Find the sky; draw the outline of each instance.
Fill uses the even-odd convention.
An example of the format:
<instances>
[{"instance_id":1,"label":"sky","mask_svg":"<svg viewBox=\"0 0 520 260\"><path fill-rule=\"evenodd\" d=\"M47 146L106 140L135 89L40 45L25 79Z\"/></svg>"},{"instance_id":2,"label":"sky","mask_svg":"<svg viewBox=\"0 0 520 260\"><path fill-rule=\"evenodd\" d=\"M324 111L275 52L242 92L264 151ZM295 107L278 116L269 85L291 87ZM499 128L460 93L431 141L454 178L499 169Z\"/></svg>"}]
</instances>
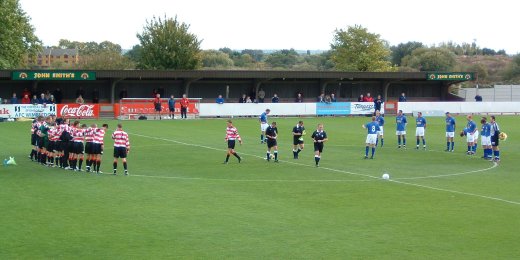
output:
<instances>
[{"instance_id":1,"label":"sky","mask_svg":"<svg viewBox=\"0 0 520 260\"><path fill-rule=\"evenodd\" d=\"M45 46L57 45L60 39L85 42L90 41L101 42L107 40L121 45L123 49L131 49L133 45L140 44L135 34L142 33L146 21L155 17L176 17L180 21L190 26L189 32L196 35L202 41L201 48L207 50L227 47L235 50L250 49L275 50L285 49L308 50L329 50L336 29L346 29L350 26L359 25L367 28L369 32L378 34L392 46L414 40L430 46L443 42L468 43L476 42L478 46L497 50L504 49L509 54L520 54L517 13L520 1L446 0L429 1L411 0L376 1L372 0L357 1L339 0L293 0L222 0L218 1L204 0L156 0L136 1L96 0L83 1L77 0L19 0L22 8L29 16L38 36Z\"/></svg>"}]
</instances>

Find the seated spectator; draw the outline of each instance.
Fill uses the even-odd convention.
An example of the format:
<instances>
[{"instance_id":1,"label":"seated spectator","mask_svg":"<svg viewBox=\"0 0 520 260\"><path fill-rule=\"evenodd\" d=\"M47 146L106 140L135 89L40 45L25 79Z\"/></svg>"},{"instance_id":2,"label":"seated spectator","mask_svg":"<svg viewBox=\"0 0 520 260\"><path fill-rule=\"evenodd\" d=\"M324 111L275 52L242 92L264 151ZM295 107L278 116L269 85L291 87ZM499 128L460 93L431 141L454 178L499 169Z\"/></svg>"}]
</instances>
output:
<instances>
[{"instance_id":1,"label":"seated spectator","mask_svg":"<svg viewBox=\"0 0 520 260\"><path fill-rule=\"evenodd\" d=\"M224 99L223 99L222 95L219 95L216 100L216 103L219 104L223 104L224 103Z\"/></svg>"},{"instance_id":2,"label":"seated spectator","mask_svg":"<svg viewBox=\"0 0 520 260\"><path fill-rule=\"evenodd\" d=\"M13 93L11 98L10 100L10 104L17 104L19 103L16 93Z\"/></svg>"},{"instance_id":3,"label":"seated spectator","mask_svg":"<svg viewBox=\"0 0 520 260\"><path fill-rule=\"evenodd\" d=\"M247 98L246 100L246 94L243 94L241 98L239 99L238 103L246 103Z\"/></svg>"},{"instance_id":4,"label":"seated spectator","mask_svg":"<svg viewBox=\"0 0 520 260\"><path fill-rule=\"evenodd\" d=\"M303 97L301 93L298 93L296 98L295 101L297 103L302 103L303 101Z\"/></svg>"},{"instance_id":5,"label":"seated spectator","mask_svg":"<svg viewBox=\"0 0 520 260\"><path fill-rule=\"evenodd\" d=\"M48 102L49 101L45 98L45 94L43 92L40 96L40 98L38 100L38 104L47 104Z\"/></svg>"},{"instance_id":6,"label":"seated spectator","mask_svg":"<svg viewBox=\"0 0 520 260\"><path fill-rule=\"evenodd\" d=\"M82 96L83 95L79 95L76 100L76 103L79 104L84 104L85 102Z\"/></svg>"},{"instance_id":7,"label":"seated spectator","mask_svg":"<svg viewBox=\"0 0 520 260\"><path fill-rule=\"evenodd\" d=\"M366 93L368 94L364 97L363 102L374 102L374 100L370 93Z\"/></svg>"},{"instance_id":8,"label":"seated spectator","mask_svg":"<svg viewBox=\"0 0 520 260\"><path fill-rule=\"evenodd\" d=\"M399 102L406 102L407 100L407 99L404 92L403 92L399 98Z\"/></svg>"},{"instance_id":9,"label":"seated spectator","mask_svg":"<svg viewBox=\"0 0 520 260\"><path fill-rule=\"evenodd\" d=\"M330 96L330 101L333 102L337 102L337 100L334 93L331 93Z\"/></svg>"},{"instance_id":10,"label":"seated spectator","mask_svg":"<svg viewBox=\"0 0 520 260\"><path fill-rule=\"evenodd\" d=\"M271 100L273 104L274 103L279 103L279 98L276 93L275 93Z\"/></svg>"},{"instance_id":11,"label":"seated spectator","mask_svg":"<svg viewBox=\"0 0 520 260\"><path fill-rule=\"evenodd\" d=\"M358 98L358 102L364 102L364 96L362 93Z\"/></svg>"},{"instance_id":12,"label":"seated spectator","mask_svg":"<svg viewBox=\"0 0 520 260\"><path fill-rule=\"evenodd\" d=\"M24 96L21 101L21 104L31 104L31 100L27 94L25 95Z\"/></svg>"},{"instance_id":13,"label":"seated spectator","mask_svg":"<svg viewBox=\"0 0 520 260\"><path fill-rule=\"evenodd\" d=\"M38 104L39 104L39 100L36 95L33 95L33 97L30 102L30 103L35 105Z\"/></svg>"},{"instance_id":14,"label":"seated spectator","mask_svg":"<svg viewBox=\"0 0 520 260\"><path fill-rule=\"evenodd\" d=\"M317 97L317 102L325 102L325 96L323 93Z\"/></svg>"}]
</instances>

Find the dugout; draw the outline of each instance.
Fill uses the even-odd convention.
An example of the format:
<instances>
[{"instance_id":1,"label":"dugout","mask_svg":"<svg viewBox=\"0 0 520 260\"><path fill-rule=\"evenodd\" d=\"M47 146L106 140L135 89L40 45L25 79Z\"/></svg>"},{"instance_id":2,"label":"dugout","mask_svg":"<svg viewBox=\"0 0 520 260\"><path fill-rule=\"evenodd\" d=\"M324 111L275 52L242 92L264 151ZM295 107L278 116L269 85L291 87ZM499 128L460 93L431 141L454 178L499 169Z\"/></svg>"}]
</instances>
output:
<instances>
[{"instance_id":1,"label":"dugout","mask_svg":"<svg viewBox=\"0 0 520 260\"><path fill-rule=\"evenodd\" d=\"M356 101L358 96L369 92L374 98L380 93L386 101L396 101L401 93L405 93L409 101L448 101L460 99L450 94L450 86L457 83L474 80L476 75L471 72L350 72L326 71L269 71L247 70L205 70L183 71L129 70L0 70L0 97L8 100L15 91L20 99L22 91L26 88L33 93L52 92L57 88L61 89L65 102L73 102L79 89L85 93L85 101L91 102L94 90L98 91L101 104L118 102L121 92L126 91L128 98L152 97L154 90L160 93L162 97L168 97L172 94L179 98L184 92L193 98L202 98L202 102L214 102L217 95L222 95L228 103L235 102L244 94L255 97L261 88L266 92L265 102L271 102L271 97L276 93L280 98L280 102L294 102L297 93L302 93L305 102L314 102L321 93L329 94L334 92L339 101Z\"/></svg>"}]
</instances>

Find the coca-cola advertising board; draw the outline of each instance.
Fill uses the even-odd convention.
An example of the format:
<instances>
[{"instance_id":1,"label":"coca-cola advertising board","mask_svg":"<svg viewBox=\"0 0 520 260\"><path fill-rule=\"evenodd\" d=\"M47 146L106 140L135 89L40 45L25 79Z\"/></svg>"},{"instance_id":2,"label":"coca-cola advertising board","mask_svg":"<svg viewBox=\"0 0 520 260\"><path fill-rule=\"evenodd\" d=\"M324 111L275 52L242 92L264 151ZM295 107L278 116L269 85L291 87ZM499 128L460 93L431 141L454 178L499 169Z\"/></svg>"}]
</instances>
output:
<instances>
[{"instance_id":1,"label":"coca-cola advertising board","mask_svg":"<svg viewBox=\"0 0 520 260\"><path fill-rule=\"evenodd\" d=\"M100 108L99 104L57 104L57 116L63 118L94 119L99 118Z\"/></svg>"}]
</instances>

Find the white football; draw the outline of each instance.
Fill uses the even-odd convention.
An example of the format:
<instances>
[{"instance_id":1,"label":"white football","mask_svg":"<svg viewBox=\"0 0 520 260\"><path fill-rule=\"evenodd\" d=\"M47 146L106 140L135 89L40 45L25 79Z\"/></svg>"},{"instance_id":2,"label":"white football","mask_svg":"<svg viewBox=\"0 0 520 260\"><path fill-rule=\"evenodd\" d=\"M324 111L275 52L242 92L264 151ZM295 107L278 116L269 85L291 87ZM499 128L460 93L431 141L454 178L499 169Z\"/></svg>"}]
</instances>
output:
<instances>
[{"instance_id":1,"label":"white football","mask_svg":"<svg viewBox=\"0 0 520 260\"><path fill-rule=\"evenodd\" d=\"M384 173L382 176L382 179L387 180L391 179L390 178L390 175L388 173Z\"/></svg>"},{"instance_id":2,"label":"white football","mask_svg":"<svg viewBox=\"0 0 520 260\"><path fill-rule=\"evenodd\" d=\"M270 154L270 159L274 159L275 157L275 155L274 154Z\"/></svg>"}]
</instances>

